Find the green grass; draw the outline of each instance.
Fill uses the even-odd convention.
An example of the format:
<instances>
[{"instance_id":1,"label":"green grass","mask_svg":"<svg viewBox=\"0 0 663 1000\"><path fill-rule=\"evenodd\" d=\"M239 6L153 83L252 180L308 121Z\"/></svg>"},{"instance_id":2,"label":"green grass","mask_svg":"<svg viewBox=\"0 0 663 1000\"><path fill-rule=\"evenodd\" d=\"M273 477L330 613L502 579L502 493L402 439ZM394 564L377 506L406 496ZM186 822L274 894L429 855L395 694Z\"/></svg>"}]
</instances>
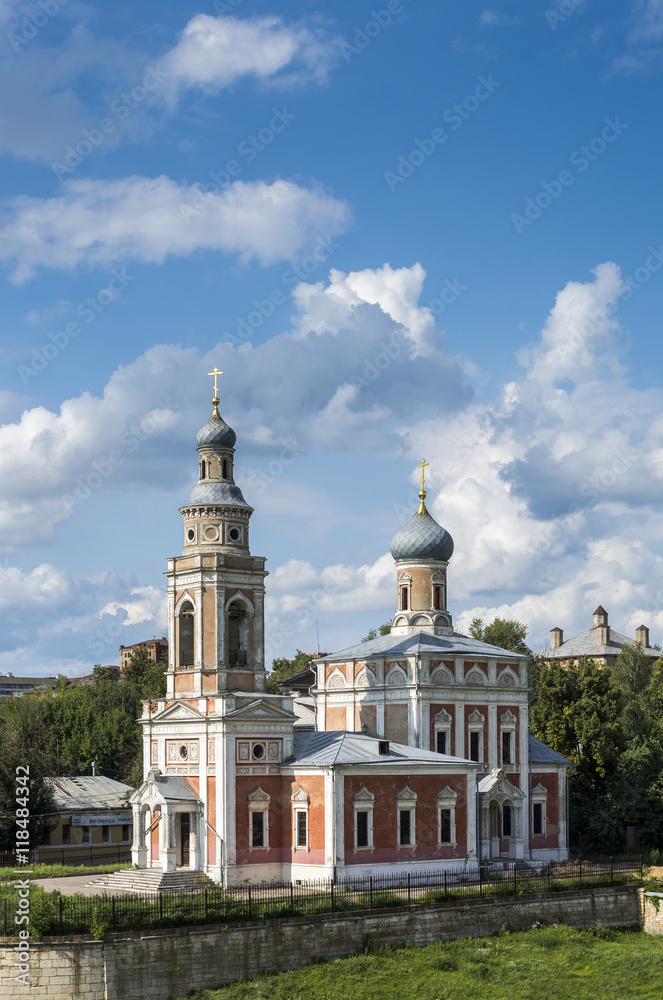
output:
<instances>
[{"instance_id":1,"label":"green grass","mask_svg":"<svg viewBox=\"0 0 663 1000\"><path fill-rule=\"evenodd\" d=\"M33 878L56 878L80 875L109 873L114 871L133 867L131 863L115 863L104 865L97 865L91 866L81 865L77 866L57 864L42 864L18 866L16 870L28 869L31 873L28 877ZM14 880L23 876L14 875L14 869L2 867L0 871L0 882Z\"/></svg>"},{"instance_id":2,"label":"green grass","mask_svg":"<svg viewBox=\"0 0 663 1000\"><path fill-rule=\"evenodd\" d=\"M433 944L425 948L381 949L340 960L307 966L295 971L227 985L216 990L197 990L187 996L193 1000L382 1000L572 1000L657 1000L663 993L663 940L640 932L605 930L579 931L559 925L519 933Z\"/></svg>"}]
</instances>

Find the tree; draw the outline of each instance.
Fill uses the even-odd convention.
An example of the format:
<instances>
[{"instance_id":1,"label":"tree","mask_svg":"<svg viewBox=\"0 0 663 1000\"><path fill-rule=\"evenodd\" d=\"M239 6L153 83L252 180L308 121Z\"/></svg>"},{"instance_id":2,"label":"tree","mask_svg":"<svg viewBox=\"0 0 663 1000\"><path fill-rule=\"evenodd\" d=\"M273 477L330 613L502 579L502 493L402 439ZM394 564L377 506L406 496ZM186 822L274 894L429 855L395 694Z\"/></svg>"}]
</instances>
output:
<instances>
[{"instance_id":1,"label":"tree","mask_svg":"<svg viewBox=\"0 0 663 1000\"><path fill-rule=\"evenodd\" d=\"M278 684L277 681L293 675L307 669L313 660L320 656L326 655L325 653L317 654L304 652L297 648L294 659L289 659L285 657L272 659L272 669L267 679L267 690L271 693L280 693L281 689Z\"/></svg>"},{"instance_id":2,"label":"tree","mask_svg":"<svg viewBox=\"0 0 663 1000\"><path fill-rule=\"evenodd\" d=\"M623 712L622 719L627 737L645 736L651 731L654 721L650 711L647 694L653 678L654 666L652 659L643 652L642 644L625 645L612 668L612 680L623 694Z\"/></svg>"},{"instance_id":3,"label":"tree","mask_svg":"<svg viewBox=\"0 0 663 1000\"><path fill-rule=\"evenodd\" d=\"M25 775L24 767L28 769L29 809L29 839L26 843L33 847L43 843L54 823L54 804L52 791L45 779L55 773L54 733L48 722L46 710L47 700L35 693L16 698L1 698L0 704L0 849L12 850L16 843L16 811L17 769L21 768L20 774Z\"/></svg>"},{"instance_id":4,"label":"tree","mask_svg":"<svg viewBox=\"0 0 663 1000\"><path fill-rule=\"evenodd\" d=\"M366 636L362 637L362 642L368 642L380 636L384 636L391 633L391 620L389 620L377 628L371 628Z\"/></svg>"},{"instance_id":5,"label":"tree","mask_svg":"<svg viewBox=\"0 0 663 1000\"><path fill-rule=\"evenodd\" d=\"M469 633L473 638L516 653L528 656L533 656L531 649L526 645L524 640L528 633L528 626L516 620L497 617L492 622L484 627L482 618L474 618L470 626Z\"/></svg>"}]
</instances>

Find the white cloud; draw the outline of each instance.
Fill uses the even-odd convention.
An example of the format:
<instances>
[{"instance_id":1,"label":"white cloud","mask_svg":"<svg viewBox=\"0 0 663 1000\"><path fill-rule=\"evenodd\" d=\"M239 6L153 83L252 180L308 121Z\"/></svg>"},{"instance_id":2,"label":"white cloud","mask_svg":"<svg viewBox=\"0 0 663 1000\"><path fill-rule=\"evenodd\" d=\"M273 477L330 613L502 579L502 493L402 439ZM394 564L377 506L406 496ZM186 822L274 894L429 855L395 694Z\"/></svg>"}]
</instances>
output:
<instances>
[{"instance_id":1,"label":"white cloud","mask_svg":"<svg viewBox=\"0 0 663 1000\"><path fill-rule=\"evenodd\" d=\"M163 64L171 76L171 94L185 87L197 87L213 94L243 77L252 76L264 81L270 78L289 83L306 79L325 80L331 63L338 51L337 45L321 31L315 32L304 24L286 25L279 16L257 17L246 19L198 14L188 22L177 45L164 56ZM287 68L290 72L286 75L281 72Z\"/></svg>"},{"instance_id":2,"label":"white cloud","mask_svg":"<svg viewBox=\"0 0 663 1000\"><path fill-rule=\"evenodd\" d=\"M613 60L611 68L613 73L624 75L640 75L652 72L660 67L663 54L663 0L635 0L630 19L631 26L626 35L627 51Z\"/></svg>"},{"instance_id":3,"label":"white cloud","mask_svg":"<svg viewBox=\"0 0 663 1000\"><path fill-rule=\"evenodd\" d=\"M627 288L615 263L598 265L590 282L570 282L561 290L537 340L520 351L523 377L505 385L492 403L471 403L455 414L416 421L406 437L413 463L413 484L419 476L414 466L423 453L430 462L429 509L454 537L456 547L449 571L450 599L458 627L467 629L472 617L515 617L528 623L535 647L547 648L549 628L560 625L568 636L589 628L593 609L599 602L608 608L614 628L631 634L642 620L652 628L652 641L663 640L663 515L659 506L663 480L663 392L631 382L625 362L626 342L614 311ZM338 609L323 590L315 605L334 616L341 633L342 616L358 605L386 614L394 611L390 557L383 555L370 567L331 567L342 581ZM299 590L295 570L290 575L290 590L277 598L274 615L282 622L289 607L296 614L298 601L305 603L306 586ZM413 504L394 518L394 531L414 512ZM320 569L311 588L320 589L326 572ZM371 585L371 575L383 583Z\"/></svg>"},{"instance_id":4,"label":"white cloud","mask_svg":"<svg viewBox=\"0 0 663 1000\"><path fill-rule=\"evenodd\" d=\"M513 17L501 12L496 11L492 9L484 9L481 14L479 20L480 25L486 27L498 27L519 24L519 18Z\"/></svg>"},{"instance_id":5,"label":"white cloud","mask_svg":"<svg viewBox=\"0 0 663 1000\"><path fill-rule=\"evenodd\" d=\"M395 270L388 267L352 273L332 272L329 284L299 285L292 291L297 311L294 328L255 347L248 341L218 344L202 359L195 350L169 345L158 346L113 373L100 399L87 393L63 402L58 414L39 406L25 410L20 420L0 427L0 475L4 484L0 507L0 546L8 550L49 540L56 525L74 514L90 497L138 486L152 488L160 478L185 493L193 470L191 454L194 435L201 423L200 388L215 362L231 375L222 386L223 413L241 437L239 477L251 498L281 496L269 486L302 455L323 450L403 451L405 429L422 409L444 406L450 414L472 397L459 366L446 353L442 333L434 328L428 311L416 305L425 274L419 265Z\"/></svg>"},{"instance_id":6,"label":"white cloud","mask_svg":"<svg viewBox=\"0 0 663 1000\"><path fill-rule=\"evenodd\" d=\"M124 624L128 626L149 621L161 628L167 627L167 599L164 591L152 586L135 587L130 590L129 596L120 601L113 601L106 604L99 612L100 618L106 615L118 616L121 611L125 612Z\"/></svg>"},{"instance_id":7,"label":"white cloud","mask_svg":"<svg viewBox=\"0 0 663 1000\"><path fill-rule=\"evenodd\" d=\"M31 279L42 268L72 269L80 266L97 267L135 260L145 263L162 263L169 256L186 256L203 249L239 254L242 260L256 258L263 264L292 259L305 250L316 237L331 239L347 227L350 213L346 205L318 188L306 188L280 178L271 183L237 181L221 192L202 195L198 185L179 184L164 176L153 178L135 176L117 180L74 180L64 183L62 195L51 198L20 196L11 200L5 210L0 258L14 265L12 279L19 284Z\"/></svg>"}]
</instances>

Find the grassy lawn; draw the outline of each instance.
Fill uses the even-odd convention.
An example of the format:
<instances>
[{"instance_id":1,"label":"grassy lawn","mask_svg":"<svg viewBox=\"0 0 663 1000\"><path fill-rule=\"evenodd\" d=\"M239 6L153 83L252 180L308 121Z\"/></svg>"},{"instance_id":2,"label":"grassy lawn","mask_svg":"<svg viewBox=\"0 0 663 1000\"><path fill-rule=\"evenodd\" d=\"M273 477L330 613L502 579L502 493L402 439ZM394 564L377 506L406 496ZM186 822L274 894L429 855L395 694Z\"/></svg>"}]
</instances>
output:
<instances>
[{"instance_id":1,"label":"grassy lawn","mask_svg":"<svg viewBox=\"0 0 663 1000\"><path fill-rule=\"evenodd\" d=\"M41 864L18 866L16 870L28 869L30 873L29 878L56 878L81 875L107 873L122 869L133 868L131 863L115 863L104 865L87 866L83 865ZM23 876L14 875L14 868L0 868L0 881L12 881Z\"/></svg>"},{"instance_id":2,"label":"grassy lawn","mask_svg":"<svg viewBox=\"0 0 663 1000\"><path fill-rule=\"evenodd\" d=\"M656 1000L663 995L663 940L637 931L579 931L559 925L518 933L435 944L424 948L382 949L341 960L307 966L295 971L232 984L213 991L199 990L189 994L189 1000L367 1000L557 1000Z\"/></svg>"}]
</instances>

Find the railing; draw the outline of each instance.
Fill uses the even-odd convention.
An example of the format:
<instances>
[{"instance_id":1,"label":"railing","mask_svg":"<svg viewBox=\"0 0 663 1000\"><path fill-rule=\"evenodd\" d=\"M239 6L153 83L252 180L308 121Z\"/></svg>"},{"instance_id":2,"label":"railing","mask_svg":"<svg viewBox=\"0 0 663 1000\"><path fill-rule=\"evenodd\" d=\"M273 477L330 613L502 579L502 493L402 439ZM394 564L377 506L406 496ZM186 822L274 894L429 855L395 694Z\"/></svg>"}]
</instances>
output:
<instances>
[{"instance_id":1,"label":"railing","mask_svg":"<svg viewBox=\"0 0 663 1000\"><path fill-rule=\"evenodd\" d=\"M66 845L53 846L45 845L31 849L28 853L28 864L36 864L86 865L90 866L131 862L131 843L121 843ZM19 865L14 852L10 851L0 852L0 868L18 868L26 865Z\"/></svg>"},{"instance_id":2,"label":"railing","mask_svg":"<svg viewBox=\"0 0 663 1000\"><path fill-rule=\"evenodd\" d=\"M431 904L438 905L489 901L535 893L549 894L585 888L629 884L636 885L642 881L642 864L639 858L549 864L534 871L519 863L498 874L486 875L480 871L457 870L370 877L350 880L251 885L233 888L207 887L188 892L137 894L115 897L106 894L92 897L72 896L45 896L38 909L40 933L54 935L94 932L97 937L112 931L127 931L215 923L227 923L349 911ZM4 897L0 919L5 935L13 931L18 899Z\"/></svg>"}]
</instances>

